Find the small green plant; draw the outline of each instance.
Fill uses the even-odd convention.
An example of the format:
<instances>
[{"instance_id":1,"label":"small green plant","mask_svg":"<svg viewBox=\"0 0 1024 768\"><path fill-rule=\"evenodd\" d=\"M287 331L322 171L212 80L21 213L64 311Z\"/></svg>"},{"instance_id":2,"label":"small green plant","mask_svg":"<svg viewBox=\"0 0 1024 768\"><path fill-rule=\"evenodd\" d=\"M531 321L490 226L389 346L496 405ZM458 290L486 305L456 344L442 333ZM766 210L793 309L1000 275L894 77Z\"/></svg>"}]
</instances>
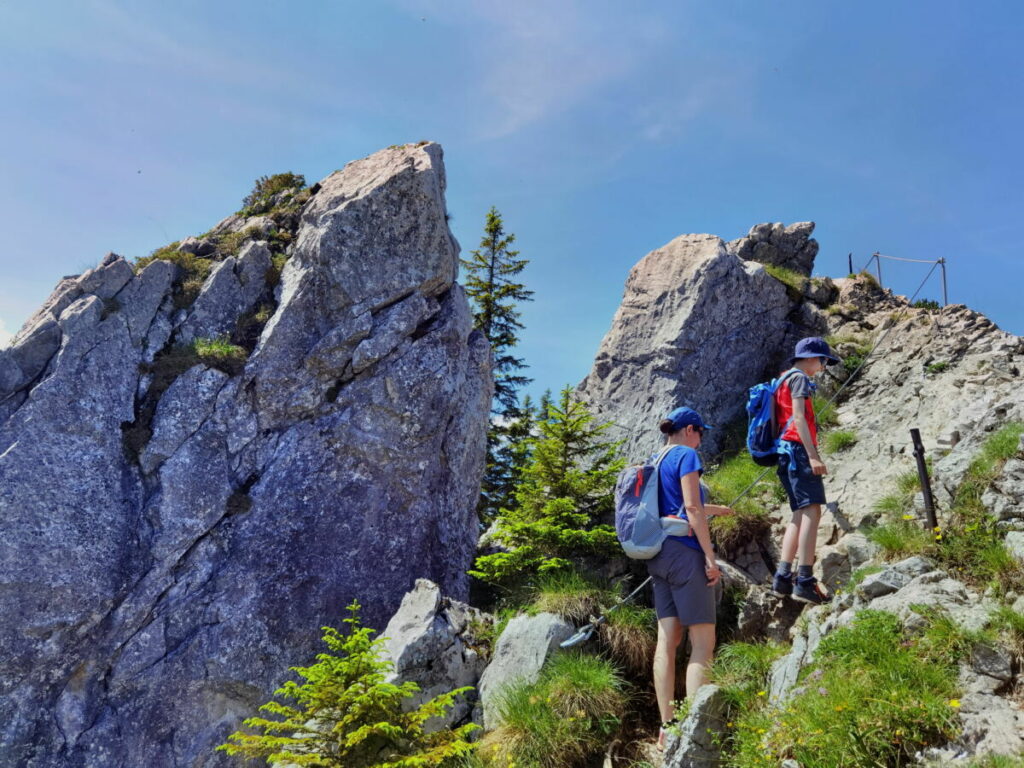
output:
<instances>
[{"instance_id":1,"label":"small green plant","mask_svg":"<svg viewBox=\"0 0 1024 768\"><path fill-rule=\"evenodd\" d=\"M847 372L852 374L863 364L866 358L862 355L855 353L850 353L843 358L842 365Z\"/></svg>"},{"instance_id":2,"label":"small green plant","mask_svg":"<svg viewBox=\"0 0 1024 768\"><path fill-rule=\"evenodd\" d=\"M880 572L885 569L879 565L868 565L857 569L851 575L847 583L843 585L843 590L848 591L853 590L869 576Z\"/></svg>"},{"instance_id":3,"label":"small green plant","mask_svg":"<svg viewBox=\"0 0 1024 768\"><path fill-rule=\"evenodd\" d=\"M725 459L716 467L704 475L703 479L709 489L712 501L717 504L728 504L756 481L757 482L747 495L735 503L733 516L711 518L710 531L716 546L727 552L737 545L755 539L771 527L767 517L767 508L778 504L785 500L784 492L771 472L759 480L765 469L755 464L745 450Z\"/></svg>"},{"instance_id":4,"label":"small green plant","mask_svg":"<svg viewBox=\"0 0 1024 768\"><path fill-rule=\"evenodd\" d=\"M946 361L939 361L926 365L925 367L926 372L933 375L942 373L950 367L950 363Z\"/></svg>"},{"instance_id":5,"label":"small green plant","mask_svg":"<svg viewBox=\"0 0 1024 768\"><path fill-rule=\"evenodd\" d=\"M244 721L244 726L259 733L236 731L217 750L246 759L261 759L272 765L280 763L321 768L409 768L413 766L442 766L470 753L474 747L466 738L479 726L473 725L428 732L426 727L429 720L444 716L457 698L472 689L464 687L438 696L407 712L402 704L420 690L412 681L396 685L386 682L393 665L383 657L382 638L373 639L374 630L359 626L359 604L354 602L348 607L347 634L325 626L323 640L330 652L320 653L312 666L291 668L304 682L288 681L273 695L292 704L271 700L259 708L277 719L255 716Z\"/></svg>"},{"instance_id":6,"label":"small green plant","mask_svg":"<svg viewBox=\"0 0 1024 768\"><path fill-rule=\"evenodd\" d=\"M855 276L857 280L866 284L871 288L877 289L880 288L877 278L872 274L866 270L863 270Z\"/></svg>"},{"instance_id":7,"label":"small green plant","mask_svg":"<svg viewBox=\"0 0 1024 768\"><path fill-rule=\"evenodd\" d=\"M856 444L858 440L857 432L853 430L834 430L824 434L823 447L825 452L831 454L837 453L846 450Z\"/></svg>"},{"instance_id":8,"label":"small green plant","mask_svg":"<svg viewBox=\"0 0 1024 768\"><path fill-rule=\"evenodd\" d=\"M839 628L822 640L814 665L806 668L790 699L779 706L765 700L764 688L754 693L752 702L732 720L730 764L742 768L778 765L784 758L823 768L849 768L908 764L922 746L945 742L957 736L956 662L959 646L950 649L949 637L930 638L931 625L923 634L907 635L897 617L883 612L863 610L848 627Z\"/></svg>"},{"instance_id":9,"label":"small green plant","mask_svg":"<svg viewBox=\"0 0 1024 768\"><path fill-rule=\"evenodd\" d=\"M594 656L572 653L556 654L548 661L536 683L513 683L502 692L498 708L501 725L482 739L480 751L486 763L496 766L516 765L522 768L571 768L584 765L601 754L622 722L628 701L623 679L609 661Z\"/></svg>"},{"instance_id":10,"label":"small green plant","mask_svg":"<svg viewBox=\"0 0 1024 768\"><path fill-rule=\"evenodd\" d=\"M911 306L916 309L935 310L939 310L941 307L937 301L928 299L919 299L912 304Z\"/></svg>"},{"instance_id":11,"label":"small green plant","mask_svg":"<svg viewBox=\"0 0 1024 768\"><path fill-rule=\"evenodd\" d=\"M273 198L280 193L293 190L295 195L306 186L304 175L287 172L268 176L262 176L257 179L252 190L242 201L242 208L238 213L245 216L258 215L270 211L273 203Z\"/></svg>"},{"instance_id":12,"label":"small green plant","mask_svg":"<svg viewBox=\"0 0 1024 768\"><path fill-rule=\"evenodd\" d=\"M248 351L243 347L232 344L229 338L225 337L199 338L192 343L198 361L233 375L241 372L248 357Z\"/></svg>"}]
</instances>

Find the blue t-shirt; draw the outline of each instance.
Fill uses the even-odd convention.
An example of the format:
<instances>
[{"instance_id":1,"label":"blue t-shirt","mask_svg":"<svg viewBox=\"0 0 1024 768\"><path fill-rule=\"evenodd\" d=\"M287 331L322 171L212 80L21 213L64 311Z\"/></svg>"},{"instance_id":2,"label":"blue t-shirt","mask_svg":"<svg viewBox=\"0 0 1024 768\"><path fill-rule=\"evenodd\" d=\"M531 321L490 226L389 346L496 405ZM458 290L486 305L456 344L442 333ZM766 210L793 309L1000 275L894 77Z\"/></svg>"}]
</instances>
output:
<instances>
[{"instance_id":1,"label":"blue t-shirt","mask_svg":"<svg viewBox=\"0 0 1024 768\"><path fill-rule=\"evenodd\" d=\"M703 468L698 454L695 449L685 446L675 446L667 454L660 465L659 482L659 516L675 515L687 520L682 494L681 477L695 471L702 474ZM701 545L694 534L689 536L668 536L700 551ZM700 484L700 495L702 504L706 502L704 485Z\"/></svg>"}]
</instances>

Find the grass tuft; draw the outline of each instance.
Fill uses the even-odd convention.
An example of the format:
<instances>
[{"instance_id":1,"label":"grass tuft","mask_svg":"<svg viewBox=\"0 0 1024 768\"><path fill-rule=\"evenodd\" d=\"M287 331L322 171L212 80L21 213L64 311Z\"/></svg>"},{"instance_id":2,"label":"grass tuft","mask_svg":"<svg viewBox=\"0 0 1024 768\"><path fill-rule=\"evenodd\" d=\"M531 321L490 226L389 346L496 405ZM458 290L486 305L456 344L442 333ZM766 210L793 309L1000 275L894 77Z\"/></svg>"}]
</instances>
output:
<instances>
[{"instance_id":1,"label":"grass tuft","mask_svg":"<svg viewBox=\"0 0 1024 768\"><path fill-rule=\"evenodd\" d=\"M626 683L610 662L601 658L575 653L564 653L551 657L536 683L513 682L501 694L498 707L502 724L481 740L480 751L485 763L490 765L547 768L570 768L587 764L601 754L624 717L628 699L624 691Z\"/></svg>"},{"instance_id":2,"label":"grass tuft","mask_svg":"<svg viewBox=\"0 0 1024 768\"><path fill-rule=\"evenodd\" d=\"M745 451L725 459L703 477L714 503L726 505L734 501L739 494L757 481L752 490L734 505L735 515L727 517L715 517L711 519L710 528L712 539L717 546L727 553L740 544L755 538L766 532L770 526L767 516L767 508L776 506L785 500L784 492L771 471L758 480L766 468L756 465Z\"/></svg>"},{"instance_id":3,"label":"grass tuft","mask_svg":"<svg viewBox=\"0 0 1024 768\"><path fill-rule=\"evenodd\" d=\"M826 453L832 454L844 451L856 444L858 440L857 433L853 430L834 430L825 434L823 440L823 448Z\"/></svg>"},{"instance_id":4,"label":"grass tuft","mask_svg":"<svg viewBox=\"0 0 1024 768\"><path fill-rule=\"evenodd\" d=\"M800 300L807 285L808 279L806 276L794 270L775 265L764 264L764 268L771 276L783 284L787 289L787 294L794 300Z\"/></svg>"},{"instance_id":5,"label":"grass tuft","mask_svg":"<svg viewBox=\"0 0 1024 768\"><path fill-rule=\"evenodd\" d=\"M888 613L866 610L858 614L851 625L836 630L821 641L815 664L805 669L801 681L785 704L776 706L755 692L753 702L732 721L729 764L742 768L778 765L783 759L792 759L801 765L844 768L909 764L921 746L946 742L957 736L956 664L951 662L960 649L950 647L948 634L930 638L931 626L923 635L906 635L898 618Z\"/></svg>"}]
</instances>

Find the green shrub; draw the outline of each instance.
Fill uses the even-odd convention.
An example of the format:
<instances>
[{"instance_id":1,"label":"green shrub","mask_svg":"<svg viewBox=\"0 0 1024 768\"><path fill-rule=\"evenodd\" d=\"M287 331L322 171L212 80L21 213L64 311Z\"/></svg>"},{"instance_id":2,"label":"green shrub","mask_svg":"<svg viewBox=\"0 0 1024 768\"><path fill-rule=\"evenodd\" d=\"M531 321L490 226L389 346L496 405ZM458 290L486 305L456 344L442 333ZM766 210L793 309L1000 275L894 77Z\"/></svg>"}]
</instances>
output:
<instances>
[{"instance_id":1,"label":"green shrub","mask_svg":"<svg viewBox=\"0 0 1024 768\"><path fill-rule=\"evenodd\" d=\"M732 721L730 764L742 768L750 766L777 766L784 758L823 768L854 768L908 764L922 746L946 742L957 735L956 665L947 646L929 641L927 631L922 635L908 635L903 631L899 619L888 613L866 610L859 613L850 626L837 629L821 641L815 664L804 670L800 683L784 705L774 706L761 694Z\"/></svg>"},{"instance_id":2,"label":"green shrub","mask_svg":"<svg viewBox=\"0 0 1024 768\"><path fill-rule=\"evenodd\" d=\"M939 310L941 307L937 301L928 299L919 299L912 304L911 306L916 309L935 310Z\"/></svg>"},{"instance_id":3,"label":"green shrub","mask_svg":"<svg viewBox=\"0 0 1024 768\"><path fill-rule=\"evenodd\" d=\"M865 361L865 356L855 353L850 353L843 358L842 363L843 368L850 374L854 373Z\"/></svg>"},{"instance_id":4,"label":"green shrub","mask_svg":"<svg viewBox=\"0 0 1024 768\"><path fill-rule=\"evenodd\" d=\"M623 680L611 663L601 658L575 653L556 654L545 665L537 682L530 684L512 683L500 695L498 708L501 725L482 739L480 750L487 763L502 767L514 764L517 768L570 768L587 764L602 753L624 717L628 701Z\"/></svg>"},{"instance_id":5,"label":"green shrub","mask_svg":"<svg viewBox=\"0 0 1024 768\"><path fill-rule=\"evenodd\" d=\"M242 208L239 212L240 215L251 216L262 214L271 210L272 198L279 193L289 190L295 190L296 194L306 186L304 175L287 172L268 176L262 176L257 179L252 190L242 201Z\"/></svg>"},{"instance_id":6,"label":"green shrub","mask_svg":"<svg viewBox=\"0 0 1024 768\"><path fill-rule=\"evenodd\" d=\"M273 694L294 704L271 700L259 708L277 718L252 717L244 721L245 727L262 733L236 731L217 749L242 758L266 760L268 764L284 763L322 768L408 768L412 766L441 766L474 750L467 738L477 725L426 732L427 721L444 716L457 697L472 689L462 688L441 695L407 712L402 704L420 690L412 681L396 685L386 682L393 664L383 656L382 638L372 639L373 630L359 626L359 605L354 601L349 607L348 634L325 626L323 640L330 652L319 654L313 666L291 668L304 682L288 681Z\"/></svg>"},{"instance_id":7,"label":"green shrub","mask_svg":"<svg viewBox=\"0 0 1024 768\"><path fill-rule=\"evenodd\" d=\"M831 454L837 453L845 450L857 443L858 439L856 431L852 430L835 430L824 434L823 440L823 447L825 452Z\"/></svg>"}]
</instances>

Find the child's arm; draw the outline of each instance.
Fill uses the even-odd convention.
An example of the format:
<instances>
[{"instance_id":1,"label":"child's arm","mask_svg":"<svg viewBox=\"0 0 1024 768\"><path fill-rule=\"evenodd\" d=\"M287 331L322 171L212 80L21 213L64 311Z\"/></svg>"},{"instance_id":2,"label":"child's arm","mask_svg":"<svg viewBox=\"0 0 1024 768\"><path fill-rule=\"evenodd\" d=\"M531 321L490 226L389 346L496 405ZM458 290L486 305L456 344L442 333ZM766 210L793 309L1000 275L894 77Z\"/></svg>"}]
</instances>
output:
<instances>
[{"instance_id":1,"label":"child's arm","mask_svg":"<svg viewBox=\"0 0 1024 768\"><path fill-rule=\"evenodd\" d=\"M793 396L792 400L793 406L793 413L792 420L802 443L807 452L812 470L815 475L827 475L827 467L821 460L816 447L812 439L809 426L806 420L805 409L805 398Z\"/></svg>"}]
</instances>

